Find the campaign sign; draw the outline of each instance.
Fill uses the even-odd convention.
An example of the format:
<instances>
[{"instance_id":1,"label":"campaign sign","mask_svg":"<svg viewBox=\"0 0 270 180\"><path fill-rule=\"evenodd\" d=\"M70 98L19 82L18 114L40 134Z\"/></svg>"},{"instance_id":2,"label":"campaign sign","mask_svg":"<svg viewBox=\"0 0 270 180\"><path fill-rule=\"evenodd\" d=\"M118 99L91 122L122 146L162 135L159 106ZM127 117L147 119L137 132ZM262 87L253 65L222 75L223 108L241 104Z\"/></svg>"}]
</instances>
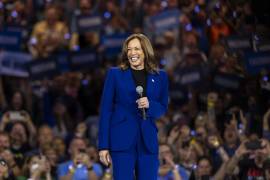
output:
<instances>
[{"instance_id":1,"label":"campaign sign","mask_svg":"<svg viewBox=\"0 0 270 180\"><path fill-rule=\"evenodd\" d=\"M31 61L32 58L30 54L17 52L10 52L4 51L0 53L0 74L3 75L13 76L20 77L27 77L29 76L28 72L26 68L26 64Z\"/></svg>"},{"instance_id":2,"label":"campaign sign","mask_svg":"<svg viewBox=\"0 0 270 180\"><path fill-rule=\"evenodd\" d=\"M184 86L195 86L199 85L202 79L203 79L201 69L197 67L190 67L188 68L182 68L176 71L175 77L175 81L181 85Z\"/></svg>"},{"instance_id":3,"label":"campaign sign","mask_svg":"<svg viewBox=\"0 0 270 180\"><path fill-rule=\"evenodd\" d=\"M17 25L8 25L10 26L6 26L5 29L6 32L11 32L24 33L22 32L26 31L26 27L21 26Z\"/></svg>"},{"instance_id":4,"label":"campaign sign","mask_svg":"<svg viewBox=\"0 0 270 180\"><path fill-rule=\"evenodd\" d=\"M248 36L231 36L226 38L226 42L229 49L234 52L235 51L250 50L252 49L251 40L250 42L250 37Z\"/></svg>"},{"instance_id":5,"label":"campaign sign","mask_svg":"<svg viewBox=\"0 0 270 180\"><path fill-rule=\"evenodd\" d=\"M58 64L59 72L62 73L69 72L70 70L70 62L69 58L70 54L69 52L61 52L62 53L58 53L56 56L57 64Z\"/></svg>"},{"instance_id":6,"label":"campaign sign","mask_svg":"<svg viewBox=\"0 0 270 180\"><path fill-rule=\"evenodd\" d=\"M266 42L264 42L259 44L257 47L258 51L270 51L270 41Z\"/></svg>"},{"instance_id":7,"label":"campaign sign","mask_svg":"<svg viewBox=\"0 0 270 180\"><path fill-rule=\"evenodd\" d=\"M167 10L160 13L150 18L150 21L154 28L156 33L159 34L163 33L166 31L175 29L179 28L180 23L179 20L180 15L180 11L176 9L172 10Z\"/></svg>"},{"instance_id":8,"label":"campaign sign","mask_svg":"<svg viewBox=\"0 0 270 180\"><path fill-rule=\"evenodd\" d=\"M10 50L14 51L18 51L20 50L21 42L21 33L17 32L11 32L5 31L1 31L0 34L0 49Z\"/></svg>"},{"instance_id":9,"label":"campaign sign","mask_svg":"<svg viewBox=\"0 0 270 180\"><path fill-rule=\"evenodd\" d=\"M225 89L228 90L235 90L239 89L240 85L241 85L241 81L244 79L238 76L238 75L223 73L217 73L214 78L213 80L214 86L221 90Z\"/></svg>"},{"instance_id":10,"label":"campaign sign","mask_svg":"<svg viewBox=\"0 0 270 180\"><path fill-rule=\"evenodd\" d=\"M118 34L106 35L102 37L102 44L104 48L105 52L105 56L109 58L112 57L114 57L121 53L122 47L125 40L129 35L130 34L124 33L120 33L122 34Z\"/></svg>"},{"instance_id":11,"label":"campaign sign","mask_svg":"<svg viewBox=\"0 0 270 180\"><path fill-rule=\"evenodd\" d=\"M49 79L55 76L60 74L57 62L56 57L51 57L49 58L39 59L31 61L28 65L29 75L30 73L30 78L33 80L40 80Z\"/></svg>"},{"instance_id":12,"label":"campaign sign","mask_svg":"<svg viewBox=\"0 0 270 180\"><path fill-rule=\"evenodd\" d=\"M266 69L270 70L270 51L265 51L267 52L248 52L244 55L246 66L246 70L251 74L256 74L260 72L261 70Z\"/></svg>"},{"instance_id":13,"label":"campaign sign","mask_svg":"<svg viewBox=\"0 0 270 180\"><path fill-rule=\"evenodd\" d=\"M173 82L171 83L170 84L170 90L169 92L170 102L176 105L182 105L188 101L188 93L187 88L186 88L178 83Z\"/></svg>"},{"instance_id":14,"label":"campaign sign","mask_svg":"<svg viewBox=\"0 0 270 180\"><path fill-rule=\"evenodd\" d=\"M101 29L102 25L102 18L98 15L90 15L88 16L78 16L77 18L77 22L78 32L81 33L89 32L94 31L99 31Z\"/></svg>"},{"instance_id":15,"label":"campaign sign","mask_svg":"<svg viewBox=\"0 0 270 180\"><path fill-rule=\"evenodd\" d=\"M97 54L95 52L91 51L87 50L89 51L81 51L72 53L70 57L70 69L74 71L85 69L91 69L96 67L99 66L99 62Z\"/></svg>"}]
</instances>

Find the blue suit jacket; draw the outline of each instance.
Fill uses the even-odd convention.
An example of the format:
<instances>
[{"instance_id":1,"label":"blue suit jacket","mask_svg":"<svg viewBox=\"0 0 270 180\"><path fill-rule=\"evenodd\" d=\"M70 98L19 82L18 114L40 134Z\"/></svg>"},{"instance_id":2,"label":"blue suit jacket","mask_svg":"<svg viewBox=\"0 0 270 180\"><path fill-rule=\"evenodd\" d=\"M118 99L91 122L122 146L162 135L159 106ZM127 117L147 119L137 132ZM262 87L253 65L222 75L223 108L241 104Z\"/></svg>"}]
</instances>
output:
<instances>
[{"instance_id":1,"label":"blue suit jacket","mask_svg":"<svg viewBox=\"0 0 270 180\"><path fill-rule=\"evenodd\" d=\"M144 142L148 150L153 153L157 153L158 151L157 126L156 128L155 120L161 116L167 111L168 101L168 81L167 74L163 71L154 74L148 73L147 78L147 85L146 94L149 101L149 107L146 111L146 120L142 120L142 111L137 107L136 100L140 98L136 92L136 86L132 76L131 69L123 70L119 68L111 68L107 74L101 101L101 111L99 125L99 149L105 149L113 151L120 151L129 149L137 136L138 129L141 129ZM140 123L137 121L143 121Z\"/></svg>"}]
</instances>

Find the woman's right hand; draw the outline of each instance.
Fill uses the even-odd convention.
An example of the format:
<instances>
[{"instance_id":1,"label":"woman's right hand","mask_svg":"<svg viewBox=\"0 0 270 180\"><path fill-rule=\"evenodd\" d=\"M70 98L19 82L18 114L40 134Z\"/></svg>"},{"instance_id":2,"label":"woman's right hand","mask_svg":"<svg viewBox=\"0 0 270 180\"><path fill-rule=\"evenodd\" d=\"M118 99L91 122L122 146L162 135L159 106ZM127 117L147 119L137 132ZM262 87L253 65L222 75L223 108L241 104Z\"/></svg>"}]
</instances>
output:
<instances>
[{"instance_id":1,"label":"woman's right hand","mask_svg":"<svg viewBox=\"0 0 270 180\"><path fill-rule=\"evenodd\" d=\"M102 150L100 151L99 152L99 156L100 160L104 165L109 166L111 163L111 158L108 150Z\"/></svg>"}]
</instances>

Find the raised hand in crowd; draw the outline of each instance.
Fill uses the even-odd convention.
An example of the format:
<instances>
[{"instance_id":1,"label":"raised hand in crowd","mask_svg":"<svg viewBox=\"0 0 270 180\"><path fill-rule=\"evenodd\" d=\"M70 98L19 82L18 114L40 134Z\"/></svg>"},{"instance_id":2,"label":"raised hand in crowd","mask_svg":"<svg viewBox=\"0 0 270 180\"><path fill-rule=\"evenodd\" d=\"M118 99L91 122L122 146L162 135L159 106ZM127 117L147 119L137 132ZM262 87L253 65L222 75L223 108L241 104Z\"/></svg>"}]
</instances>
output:
<instances>
[{"instance_id":1,"label":"raised hand in crowd","mask_svg":"<svg viewBox=\"0 0 270 180\"><path fill-rule=\"evenodd\" d=\"M8 149L5 150L0 153L0 157L2 157L5 161L7 164L11 173L15 176L17 176L21 174L21 170L16 161L15 162L15 158L12 152Z\"/></svg>"},{"instance_id":2,"label":"raised hand in crowd","mask_svg":"<svg viewBox=\"0 0 270 180\"><path fill-rule=\"evenodd\" d=\"M219 139L216 135L211 135L213 136L209 136L208 141L208 142L212 147L216 149L220 156L223 162L225 162L225 163L229 161L229 157L225 150L224 149L221 145L221 143Z\"/></svg>"},{"instance_id":3,"label":"raised hand in crowd","mask_svg":"<svg viewBox=\"0 0 270 180\"><path fill-rule=\"evenodd\" d=\"M85 122L80 122L77 126L75 130L75 136L80 137L85 137L86 135L87 130L87 126Z\"/></svg>"},{"instance_id":4,"label":"raised hand in crowd","mask_svg":"<svg viewBox=\"0 0 270 180\"><path fill-rule=\"evenodd\" d=\"M51 167L48 161L45 156L35 155L31 157L29 164L29 168L30 176L29 178L34 180L38 180L42 178L45 178L45 180L52 180L51 169Z\"/></svg>"},{"instance_id":5,"label":"raised hand in crowd","mask_svg":"<svg viewBox=\"0 0 270 180\"><path fill-rule=\"evenodd\" d=\"M269 130L269 120L270 114L270 110L269 108L265 114L264 113L263 120L263 128L264 132L270 131Z\"/></svg>"},{"instance_id":6,"label":"raised hand in crowd","mask_svg":"<svg viewBox=\"0 0 270 180\"><path fill-rule=\"evenodd\" d=\"M27 112L23 110L19 111L8 111L3 115L2 120L0 124L0 130L3 131L5 130L7 124L17 122L23 122L27 127L30 132L31 137L34 137L36 134L36 129L32 121L31 117L28 112Z\"/></svg>"},{"instance_id":7,"label":"raised hand in crowd","mask_svg":"<svg viewBox=\"0 0 270 180\"><path fill-rule=\"evenodd\" d=\"M0 158L0 180L5 180L9 178L9 169L8 165L4 159Z\"/></svg>"},{"instance_id":8,"label":"raised hand in crowd","mask_svg":"<svg viewBox=\"0 0 270 180\"><path fill-rule=\"evenodd\" d=\"M98 179L97 175L93 172L93 163L94 163L91 159L87 153L85 149L79 149L79 150L75 155L73 159L73 164L77 166L77 167L84 166L86 167L88 171L89 179L93 180L94 179Z\"/></svg>"},{"instance_id":9,"label":"raised hand in crowd","mask_svg":"<svg viewBox=\"0 0 270 180\"><path fill-rule=\"evenodd\" d=\"M268 141L264 139L253 138L243 141L239 147L236 151L234 155L230 160L227 167L227 173L230 174L234 174L242 177L239 178L258 177L262 177L266 178L265 176L266 172L270 169L269 165L269 160L268 158L270 154L270 146ZM255 174L251 174L252 169L258 173Z\"/></svg>"},{"instance_id":10,"label":"raised hand in crowd","mask_svg":"<svg viewBox=\"0 0 270 180\"><path fill-rule=\"evenodd\" d=\"M167 140L168 144L173 145L179 136L180 133L179 128L178 126L174 126L170 132L169 136Z\"/></svg>"},{"instance_id":11,"label":"raised hand in crowd","mask_svg":"<svg viewBox=\"0 0 270 180\"><path fill-rule=\"evenodd\" d=\"M159 173L159 177L167 177L171 176L170 173L171 171L172 173L172 178L175 180L180 180L182 179L180 173L179 165L174 162L174 157L171 149L169 145L163 144L162 146L161 144L159 148L160 150L159 158L161 163L160 162Z\"/></svg>"}]
</instances>

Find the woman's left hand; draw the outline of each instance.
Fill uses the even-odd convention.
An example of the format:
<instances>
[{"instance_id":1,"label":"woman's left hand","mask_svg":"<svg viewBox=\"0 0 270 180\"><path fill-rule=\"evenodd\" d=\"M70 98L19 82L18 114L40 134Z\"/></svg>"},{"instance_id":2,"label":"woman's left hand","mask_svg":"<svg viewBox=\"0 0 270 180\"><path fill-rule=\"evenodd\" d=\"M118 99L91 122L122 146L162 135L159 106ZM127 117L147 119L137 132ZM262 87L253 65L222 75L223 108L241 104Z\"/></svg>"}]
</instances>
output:
<instances>
[{"instance_id":1,"label":"woman's left hand","mask_svg":"<svg viewBox=\"0 0 270 180\"><path fill-rule=\"evenodd\" d=\"M138 104L138 107L139 109L144 108L149 108L149 102L147 97L143 97L137 100L136 99L136 103Z\"/></svg>"}]
</instances>

